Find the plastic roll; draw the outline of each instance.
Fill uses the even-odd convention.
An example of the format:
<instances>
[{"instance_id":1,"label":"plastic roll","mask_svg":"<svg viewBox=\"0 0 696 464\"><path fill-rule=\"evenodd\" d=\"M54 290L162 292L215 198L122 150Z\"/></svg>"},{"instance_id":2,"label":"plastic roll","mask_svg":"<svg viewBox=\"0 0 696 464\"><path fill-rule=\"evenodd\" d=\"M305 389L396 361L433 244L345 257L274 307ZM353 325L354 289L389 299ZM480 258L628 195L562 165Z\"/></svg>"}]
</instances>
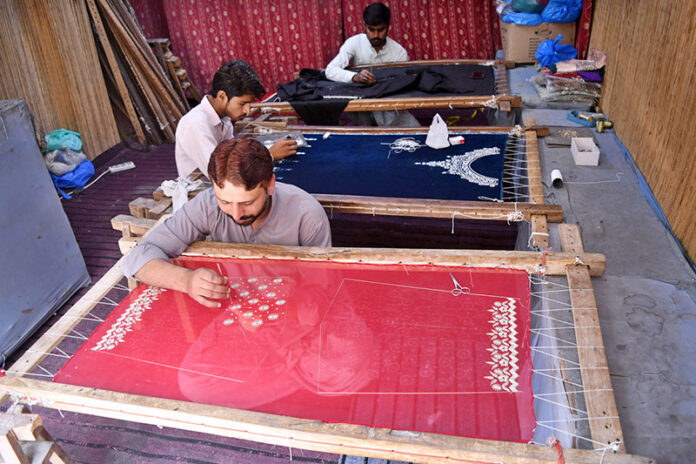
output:
<instances>
[{"instance_id":1,"label":"plastic roll","mask_svg":"<svg viewBox=\"0 0 696 464\"><path fill-rule=\"evenodd\" d=\"M553 169L551 173L551 183L553 187L557 188L561 188L563 185L563 178L561 172L557 169Z\"/></svg>"}]
</instances>

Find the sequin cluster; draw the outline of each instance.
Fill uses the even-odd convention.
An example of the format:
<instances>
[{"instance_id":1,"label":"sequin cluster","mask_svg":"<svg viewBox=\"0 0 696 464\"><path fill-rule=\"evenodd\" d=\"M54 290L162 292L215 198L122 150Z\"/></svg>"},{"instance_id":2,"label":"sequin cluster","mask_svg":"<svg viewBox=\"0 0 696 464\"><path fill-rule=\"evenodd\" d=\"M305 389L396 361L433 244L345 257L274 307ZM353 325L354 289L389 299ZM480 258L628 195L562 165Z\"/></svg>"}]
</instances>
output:
<instances>
[{"instance_id":1,"label":"sequin cluster","mask_svg":"<svg viewBox=\"0 0 696 464\"><path fill-rule=\"evenodd\" d=\"M225 309L227 316L222 323L227 326L240 322L245 328L258 328L268 323L276 321L284 316L287 294L287 278L279 277L229 277L229 284L231 292L229 303Z\"/></svg>"}]
</instances>

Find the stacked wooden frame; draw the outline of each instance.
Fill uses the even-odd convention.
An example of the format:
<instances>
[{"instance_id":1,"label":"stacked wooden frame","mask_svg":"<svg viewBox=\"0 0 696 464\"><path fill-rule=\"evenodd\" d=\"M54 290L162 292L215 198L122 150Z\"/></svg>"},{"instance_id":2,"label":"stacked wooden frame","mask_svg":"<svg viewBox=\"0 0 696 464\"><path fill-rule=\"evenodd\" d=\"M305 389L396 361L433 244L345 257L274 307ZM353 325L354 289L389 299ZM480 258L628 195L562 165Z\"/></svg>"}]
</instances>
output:
<instances>
[{"instance_id":1,"label":"stacked wooden frame","mask_svg":"<svg viewBox=\"0 0 696 464\"><path fill-rule=\"evenodd\" d=\"M428 60L401 62L369 66L370 69L412 66L445 65L472 64L486 66L490 66L494 68L496 84L496 94L483 96L445 96L424 98L420 97L392 97L355 99L349 102L344 111L351 112L382 110L435 109L444 108L478 108L482 107L497 108L504 112L510 113L513 108L520 108L522 104L521 97L510 95L506 69L515 65L511 62L486 60L461 60ZM293 112L291 104L287 102L263 102L252 104L251 106L265 112ZM359 70L368 66L361 66L350 69Z\"/></svg>"}]
</instances>

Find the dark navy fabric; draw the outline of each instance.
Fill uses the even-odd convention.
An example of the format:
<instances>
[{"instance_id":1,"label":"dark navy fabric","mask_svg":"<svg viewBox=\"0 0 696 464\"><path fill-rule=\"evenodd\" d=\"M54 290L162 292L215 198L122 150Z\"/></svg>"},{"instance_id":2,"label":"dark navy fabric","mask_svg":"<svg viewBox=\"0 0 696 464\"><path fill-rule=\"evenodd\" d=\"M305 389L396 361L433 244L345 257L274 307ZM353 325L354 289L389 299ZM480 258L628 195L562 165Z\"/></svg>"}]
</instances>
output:
<instances>
[{"instance_id":1,"label":"dark navy fabric","mask_svg":"<svg viewBox=\"0 0 696 464\"><path fill-rule=\"evenodd\" d=\"M462 134L465 138L464 144L438 150L425 146L425 135L405 134L376 135L370 134L332 134L325 140L321 134L305 134L309 147L299 149L299 154L276 163L276 177L280 181L296 185L311 193L430 199L469 200L478 200L482 197L502 199L502 178L507 134ZM497 148L500 154L482 157L471 164L471 168L479 174L497 179L495 187L478 185L449 172L447 166L453 159L460 160L466 153L485 148ZM423 145L412 152L390 150L391 143L403 138L410 138ZM444 166L418 165L418 163L438 162Z\"/></svg>"}]
</instances>

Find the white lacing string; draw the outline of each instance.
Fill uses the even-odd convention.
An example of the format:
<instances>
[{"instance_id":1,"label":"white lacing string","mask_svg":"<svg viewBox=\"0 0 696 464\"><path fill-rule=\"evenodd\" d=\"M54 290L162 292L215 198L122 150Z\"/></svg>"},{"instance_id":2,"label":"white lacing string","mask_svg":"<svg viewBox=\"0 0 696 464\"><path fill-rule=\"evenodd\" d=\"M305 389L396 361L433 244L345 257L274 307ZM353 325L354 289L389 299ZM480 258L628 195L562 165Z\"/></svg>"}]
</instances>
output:
<instances>
[{"instance_id":1,"label":"white lacing string","mask_svg":"<svg viewBox=\"0 0 696 464\"><path fill-rule=\"evenodd\" d=\"M528 248L533 248L534 246L532 242L534 238L534 236L549 237L549 233L543 232L532 232L529 237L528 242Z\"/></svg>"}]
</instances>

